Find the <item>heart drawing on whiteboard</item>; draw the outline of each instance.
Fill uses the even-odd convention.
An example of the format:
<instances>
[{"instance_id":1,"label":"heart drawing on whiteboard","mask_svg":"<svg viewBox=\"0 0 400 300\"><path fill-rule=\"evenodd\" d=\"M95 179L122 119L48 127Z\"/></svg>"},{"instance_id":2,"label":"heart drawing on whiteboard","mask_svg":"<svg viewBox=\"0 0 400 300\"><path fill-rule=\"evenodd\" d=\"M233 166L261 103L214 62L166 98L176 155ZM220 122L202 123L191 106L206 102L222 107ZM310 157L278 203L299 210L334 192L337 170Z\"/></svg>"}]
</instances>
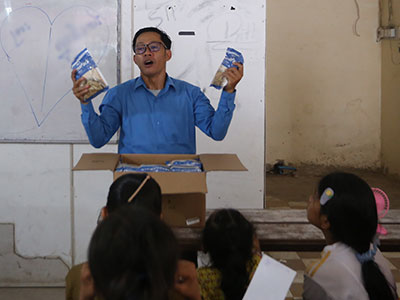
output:
<instances>
[{"instance_id":1,"label":"heart drawing on whiteboard","mask_svg":"<svg viewBox=\"0 0 400 300\"><path fill-rule=\"evenodd\" d=\"M109 27L103 18L91 8L86 6L72 6L62 11L52 19L43 8L32 6L26 6L14 10L2 21L0 32L0 44L10 64L14 74L9 74L9 77L15 77L21 89L21 94L25 97L37 126L40 127L60 102L71 92L72 84L70 77L72 59L85 47L90 50L98 64L106 52L110 34Z\"/></svg>"}]
</instances>

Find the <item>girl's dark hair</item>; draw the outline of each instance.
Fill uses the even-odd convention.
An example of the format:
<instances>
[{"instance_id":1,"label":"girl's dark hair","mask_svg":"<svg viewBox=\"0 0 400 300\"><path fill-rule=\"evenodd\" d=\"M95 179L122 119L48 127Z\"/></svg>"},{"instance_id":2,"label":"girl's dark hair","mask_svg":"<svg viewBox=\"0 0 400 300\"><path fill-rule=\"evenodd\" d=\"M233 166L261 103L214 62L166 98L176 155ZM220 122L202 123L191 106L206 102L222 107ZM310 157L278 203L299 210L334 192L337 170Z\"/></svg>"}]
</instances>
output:
<instances>
[{"instance_id":1,"label":"girl's dark hair","mask_svg":"<svg viewBox=\"0 0 400 300\"><path fill-rule=\"evenodd\" d=\"M221 272L221 287L226 299L233 300L242 299L249 283L249 273L247 270L247 263L251 260L252 256L254 231L254 227L239 211L232 209L221 209L211 214L207 220L202 237L204 250L210 254L212 265Z\"/></svg>"},{"instance_id":2,"label":"girl's dark hair","mask_svg":"<svg viewBox=\"0 0 400 300\"><path fill-rule=\"evenodd\" d=\"M114 210L123 205L126 205L128 200L138 188L143 183L147 176L147 174L141 173L129 173L123 175L115 180L112 184L109 189L106 206L109 213L113 212ZM132 205L145 208L160 216L162 208L162 201L161 190L157 182L153 178L149 178L129 204Z\"/></svg>"},{"instance_id":3,"label":"girl's dark hair","mask_svg":"<svg viewBox=\"0 0 400 300\"><path fill-rule=\"evenodd\" d=\"M88 252L90 270L93 278L96 291L107 300L162 300L167 299L167 292L172 287L177 266L178 248L177 240L169 227L152 213L145 209L133 207L123 207L114 212L97 227L91 239Z\"/></svg>"},{"instance_id":4,"label":"girl's dark hair","mask_svg":"<svg viewBox=\"0 0 400 300\"><path fill-rule=\"evenodd\" d=\"M160 35L160 38L168 50L170 50L172 42L168 34L165 32L155 27L146 27L137 31L133 39L132 44L132 49L135 50L136 42L138 37L142 34L148 32L154 32Z\"/></svg>"},{"instance_id":5,"label":"girl's dark hair","mask_svg":"<svg viewBox=\"0 0 400 300\"><path fill-rule=\"evenodd\" d=\"M318 185L318 197L320 198L326 188L330 188L334 191L334 195L325 205L321 205L321 214L326 215L330 224L330 230L334 239L347 245L360 254L368 251L376 233L378 220L376 204L374 195L370 187L364 180L353 174L338 172L334 172L322 178ZM370 298L375 300L394 299L391 289L386 279L375 262L371 260L362 264L362 273L364 284Z\"/></svg>"}]
</instances>

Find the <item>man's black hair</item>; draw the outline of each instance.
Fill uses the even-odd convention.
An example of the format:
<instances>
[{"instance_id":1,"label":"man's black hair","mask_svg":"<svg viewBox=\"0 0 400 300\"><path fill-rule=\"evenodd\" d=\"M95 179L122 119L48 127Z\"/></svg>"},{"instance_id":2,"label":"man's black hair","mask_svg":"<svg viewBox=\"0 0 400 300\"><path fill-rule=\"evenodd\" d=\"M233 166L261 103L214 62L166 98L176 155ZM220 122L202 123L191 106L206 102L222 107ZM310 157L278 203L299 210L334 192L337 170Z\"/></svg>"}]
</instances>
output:
<instances>
[{"instance_id":1,"label":"man's black hair","mask_svg":"<svg viewBox=\"0 0 400 300\"><path fill-rule=\"evenodd\" d=\"M146 27L137 31L133 39L132 44L132 48L134 51L136 43L138 37L142 34L148 32L154 32L160 35L161 40L169 51L171 48L172 41L171 40L167 33L155 27Z\"/></svg>"}]
</instances>

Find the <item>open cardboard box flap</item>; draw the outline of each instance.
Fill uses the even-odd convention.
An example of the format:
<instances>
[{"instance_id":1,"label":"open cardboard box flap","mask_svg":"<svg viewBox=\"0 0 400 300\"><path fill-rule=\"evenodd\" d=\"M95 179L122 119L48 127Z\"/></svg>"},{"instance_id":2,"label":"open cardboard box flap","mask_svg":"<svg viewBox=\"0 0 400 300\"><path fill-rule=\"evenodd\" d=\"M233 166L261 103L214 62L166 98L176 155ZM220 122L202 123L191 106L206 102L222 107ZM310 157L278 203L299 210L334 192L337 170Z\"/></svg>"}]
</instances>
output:
<instances>
[{"instance_id":1,"label":"open cardboard box flap","mask_svg":"<svg viewBox=\"0 0 400 300\"><path fill-rule=\"evenodd\" d=\"M204 172L215 171L248 171L240 161L236 154L205 154L195 155L187 154L189 155L181 154L122 154L122 155L115 153L84 153L77 164L72 170L109 170L114 171L121 157L122 162L140 165L141 164L165 164L166 161L180 159L194 159L199 158L203 165Z\"/></svg>"},{"instance_id":2,"label":"open cardboard box flap","mask_svg":"<svg viewBox=\"0 0 400 300\"><path fill-rule=\"evenodd\" d=\"M203 165L204 172L215 171L247 171L247 168L243 165L239 159L236 154L200 154L199 157Z\"/></svg>"},{"instance_id":3,"label":"open cardboard box flap","mask_svg":"<svg viewBox=\"0 0 400 300\"><path fill-rule=\"evenodd\" d=\"M72 170L76 171L77 170L109 170L114 171L118 164L120 155L116 153L86 153L81 156L79 161L76 165Z\"/></svg>"},{"instance_id":4,"label":"open cardboard box flap","mask_svg":"<svg viewBox=\"0 0 400 300\"><path fill-rule=\"evenodd\" d=\"M207 193L206 172L213 171L247 171L238 158L236 154L202 154L198 155L188 154L128 154L106 153L91 153L87 154L83 154L79 161L73 169L74 171L83 170L109 170L114 172L114 176L114 180L127 172L115 172L119 162L136 165L147 164L165 164L166 161L186 159L200 159L203 165L204 172L199 173L181 172L150 172L149 174L157 181L161 188L162 194L176 194L199 193Z\"/></svg>"}]
</instances>

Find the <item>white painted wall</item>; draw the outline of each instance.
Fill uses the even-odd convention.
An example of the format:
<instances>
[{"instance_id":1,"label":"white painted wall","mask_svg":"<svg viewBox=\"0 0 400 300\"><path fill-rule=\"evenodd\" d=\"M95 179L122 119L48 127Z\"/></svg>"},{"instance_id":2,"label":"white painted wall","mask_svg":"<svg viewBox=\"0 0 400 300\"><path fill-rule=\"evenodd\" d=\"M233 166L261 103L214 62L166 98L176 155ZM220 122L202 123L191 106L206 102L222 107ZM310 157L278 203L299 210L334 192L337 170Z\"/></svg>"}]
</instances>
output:
<instances>
[{"instance_id":1,"label":"white painted wall","mask_svg":"<svg viewBox=\"0 0 400 300\"><path fill-rule=\"evenodd\" d=\"M16 237L16 250L21 255L30 257L41 256L60 256L66 263L71 264L70 221L70 179L69 146L59 145L24 145L2 144L0 148L0 154L2 158L0 164L1 175L0 186L1 192L0 199L0 223L15 223Z\"/></svg>"},{"instance_id":2,"label":"white painted wall","mask_svg":"<svg viewBox=\"0 0 400 300\"><path fill-rule=\"evenodd\" d=\"M74 184L73 222L74 230L74 248L74 264L76 264L87 260L87 249L91 235L97 225L97 221L101 208L105 205L109 188L113 180L112 172L108 171L80 171L78 172L73 172ZM94 151L91 146L80 145L74 147L73 155L74 159L74 165L76 164L83 153L100 152L117 152L117 145L108 145L99 150Z\"/></svg>"},{"instance_id":3,"label":"white painted wall","mask_svg":"<svg viewBox=\"0 0 400 300\"><path fill-rule=\"evenodd\" d=\"M33 265L38 258L58 258L68 265L72 263L71 250L71 234L70 187L71 179L69 146L61 145L29 145L1 144L0 149L0 154L2 158L0 162L1 177L0 184L1 193L0 198L0 223L15 223L15 254L31 259ZM8 276L13 285L31 285L32 276L22 276L18 268L8 268L10 264L15 265L16 256L10 256L7 261L1 260L2 265L0 268L4 271L9 269ZM57 268L50 278L40 278L47 284L54 285L54 277L58 278L57 282L59 283L67 269L65 265L64 268ZM13 277L10 272L15 272Z\"/></svg>"}]
</instances>

